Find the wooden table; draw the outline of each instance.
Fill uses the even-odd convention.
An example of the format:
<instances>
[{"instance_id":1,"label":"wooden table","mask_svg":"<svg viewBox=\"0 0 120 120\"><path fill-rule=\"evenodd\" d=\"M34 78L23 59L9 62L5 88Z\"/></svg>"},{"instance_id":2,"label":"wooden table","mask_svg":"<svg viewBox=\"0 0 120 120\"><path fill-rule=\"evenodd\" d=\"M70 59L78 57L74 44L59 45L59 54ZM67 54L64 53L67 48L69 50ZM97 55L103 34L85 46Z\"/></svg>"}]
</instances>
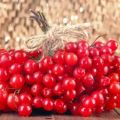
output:
<instances>
[{"instance_id":1,"label":"wooden table","mask_svg":"<svg viewBox=\"0 0 120 120\"><path fill-rule=\"evenodd\" d=\"M108 112L100 114L99 116L95 116L87 117L88 118L84 117L86 118L76 116L62 115L55 115L49 114L49 115L47 114L43 116L43 114L38 115L38 113L36 116L36 114L29 117L21 117L16 114L10 113L9 114L7 113L1 114L0 119L1 120L120 120L120 117L116 112L112 111L113 112Z\"/></svg>"}]
</instances>

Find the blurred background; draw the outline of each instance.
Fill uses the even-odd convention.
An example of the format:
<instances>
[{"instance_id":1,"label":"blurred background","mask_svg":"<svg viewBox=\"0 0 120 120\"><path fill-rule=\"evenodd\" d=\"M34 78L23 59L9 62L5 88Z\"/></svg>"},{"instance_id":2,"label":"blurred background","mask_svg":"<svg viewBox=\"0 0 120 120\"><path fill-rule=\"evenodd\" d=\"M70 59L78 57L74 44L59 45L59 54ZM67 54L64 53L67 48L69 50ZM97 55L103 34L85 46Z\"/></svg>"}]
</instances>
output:
<instances>
[{"instance_id":1,"label":"blurred background","mask_svg":"<svg viewBox=\"0 0 120 120\"><path fill-rule=\"evenodd\" d=\"M41 31L37 23L29 18L30 14L30 9L35 10L43 11L43 12L47 18L48 22L50 25L55 24L67 24L88 23L92 24L91 38L90 36L89 40L93 41L97 36L101 35L106 34L105 39L109 38L113 38L118 40L119 42L120 40L120 28L119 30L120 24L120 0L0 0L0 48L4 47L8 49L13 48L20 49L22 46L22 40L29 36L41 34Z\"/></svg>"}]
</instances>

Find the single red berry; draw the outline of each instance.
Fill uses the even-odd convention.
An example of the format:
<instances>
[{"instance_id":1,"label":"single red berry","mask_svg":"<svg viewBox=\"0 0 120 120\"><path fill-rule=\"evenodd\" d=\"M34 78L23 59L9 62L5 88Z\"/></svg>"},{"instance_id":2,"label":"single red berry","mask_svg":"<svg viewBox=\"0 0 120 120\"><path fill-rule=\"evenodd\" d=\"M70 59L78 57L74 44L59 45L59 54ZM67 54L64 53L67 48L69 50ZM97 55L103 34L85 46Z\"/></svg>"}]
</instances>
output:
<instances>
[{"instance_id":1,"label":"single red berry","mask_svg":"<svg viewBox=\"0 0 120 120\"><path fill-rule=\"evenodd\" d=\"M53 57L54 62L58 64L62 64L62 66L65 62L64 63L64 58L65 52L61 51L57 51L57 53L56 51Z\"/></svg>"},{"instance_id":2,"label":"single red berry","mask_svg":"<svg viewBox=\"0 0 120 120\"><path fill-rule=\"evenodd\" d=\"M39 96L41 94L42 90L42 86L38 84L34 84L33 86L32 84L31 91L32 95L35 96Z\"/></svg>"},{"instance_id":3,"label":"single red berry","mask_svg":"<svg viewBox=\"0 0 120 120\"><path fill-rule=\"evenodd\" d=\"M110 78L106 76L104 76L100 78L99 83L100 87L106 87L110 85Z\"/></svg>"},{"instance_id":4,"label":"single red berry","mask_svg":"<svg viewBox=\"0 0 120 120\"><path fill-rule=\"evenodd\" d=\"M52 73L57 76L62 75L63 75L64 71L64 67L62 65L58 64L57 64L53 66Z\"/></svg>"},{"instance_id":5,"label":"single red berry","mask_svg":"<svg viewBox=\"0 0 120 120\"><path fill-rule=\"evenodd\" d=\"M103 59L104 63L104 64L109 65L113 62L112 61L113 57L109 54L104 54L100 57Z\"/></svg>"},{"instance_id":6,"label":"single red berry","mask_svg":"<svg viewBox=\"0 0 120 120\"><path fill-rule=\"evenodd\" d=\"M65 63L69 66L73 66L77 64L78 60L78 58L76 54L72 53L66 53L65 56Z\"/></svg>"},{"instance_id":7,"label":"single red berry","mask_svg":"<svg viewBox=\"0 0 120 120\"><path fill-rule=\"evenodd\" d=\"M72 103L71 103L68 109L70 110L71 114L75 116L75 115L79 115L78 111L79 103L74 102Z\"/></svg>"},{"instance_id":8,"label":"single red berry","mask_svg":"<svg viewBox=\"0 0 120 120\"><path fill-rule=\"evenodd\" d=\"M9 70L8 70L10 74L14 74L21 73L22 69L22 65L18 63L16 63L12 64L9 68Z\"/></svg>"},{"instance_id":9,"label":"single red berry","mask_svg":"<svg viewBox=\"0 0 120 120\"><path fill-rule=\"evenodd\" d=\"M65 51L70 52L76 52L77 50L77 44L74 42L70 42L66 44L65 47Z\"/></svg>"},{"instance_id":10,"label":"single red berry","mask_svg":"<svg viewBox=\"0 0 120 120\"><path fill-rule=\"evenodd\" d=\"M26 84L31 85L33 85L35 82L35 80L32 75L27 74L25 77L25 80Z\"/></svg>"},{"instance_id":11,"label":"single red berry","mask_svg":"<svg viewBox=\"0 0 120 120\"><path fill-rule=\"evenodd\" d=\"M38 67L36 62L33 60L30 59L26 61L24 65L24 69L25 73L31 74L35 72L36 70L37 72Z\"/></svg>"},{"instance_id":12,"label":"single red berry","mask_svg":"<svg viewBox=\"0 0 120 120\"><path fill-rule=\"evenodd\" d=\"M100 42L101 41L96 41L94 44L95 47L100 48L104 46L104 43Z\"/></svg>"},{"instance_id":13,"label":"single red berry","mask_svg":"<svg viewBox=\"0 0 120 120\"><path fill-rule=\"evenodd\" d=\"M117 41L110 39L112 40L110 40L106 43L106 47L107 46L113 50L114 51L118 48L118 44Z\"/></svg>"},{"instance_id":14,"label":"single red berry","mask_svg":"<svg viewBox=\"0 0 120 120\"><path fill-rule=\"evenodd\" d=\"M52 111L53 109L53 100L49 98L45 98L44 100L43 98L43 109L47 111Z\"/></svg>"},{"instance_id":15,"label":"single red berry","mask_svg":"<svg viewBox=\"0 0 120 120\"><path fill-rule=\"evenodd\" d=\"M15 88L16 89L21 89L23 86L25 82L24 77L22 75L18 74L14 74L10 79L9 84L10 82L11 87Z\"/></svg>"},{"instance_id":16,"label":"single red berry","mask_svg":"<svg viewBox=\"0 0 120 120\"><path fill-rule=\"evenodd\" d=\"M113 73L109 75L110 81L111 83L115 82L119 82L120 78L119 79L119 74L117 73Z\"/></svg>"},{"instance_id":17,"label":"single red berry","mask_svg":"<svg viewBox=\"0 0 120 120\"><path fill-rule=\"evenodd\" d=\"M92 113L92 109L91 108L83 107L79 107L78 110L78 112L81 116L86 117L90 116Z\"/></svg>"},{"instance_id":18,"label":"single red berry","mask_svg":"<svg viewBox=\"0 0 120 120\"><path fill-rule=\"evenodd\" d=\"M15 50L14 56L15 62L18 63L23 64L28 58L27 53L25 51L21 50L17 50L16 52Z\"/></svg>"},{"instance_id":19,"label":"single red berry","mask_svg":"<svg viewBox=\"0 0 120 120\"><path fill-rule=\"evenodd\" d=\"M41 108L42 106L43 98L39 96L35 96L37 97L34 97L32 104L33 107L36 108Z\"/></svg>"},{"instance_id":20,"label":"single red berry","mask_svg":"<svg viewBox=\"0 0 120 120\"><path fill-rule=\"evenodd\" d=\"M3 82L7 81L9 77L9 75L6 69L2 68L0 68L0 81Z\"/></svg>"},{"instance_id":21,"label":"single red berry","mask_svg":"<svg viewBox=\"0 0 120 120\"><path fill-rule=\"evenodd\" d=\"M19 99L18 95L17 95L13 93L11 93L10 95L9 93L7 100L7 104L10 109L14 111L16 111L18 107L20 102L19 103Z\"/></svg>"},{"instance_id":22,"label":"single red berry","mask_svg":"<svg viewBox=\"0 0 120 120\"><path fill-rule=\"evenodd\" d=\"M79 68L75 68L73 72L73 76L77 79L80 79L84 77L85 73L85 69L78 67Z\"/></svg>"},{"instance_id":23,"label":"single red berry","mask_svg":"<svg viewBox=\"0 0 120 120\"><path fill-rule=\"evenodd\" d=\"M76 90L72 89L73 90L69 90L65 91L64 96L65 101L73 101L75 99L76 95Z\"/></svg>"},{"instance_id":24,"label":"single red berry","mask_svg":"<svg viewBox=\"0 0 120 120\"><path fill-rule=\"evenodd\" d=\"M84 57L80 59L79 64L80 67L86 69L90 68L92 65L92 60L88 57Z\"/></svg>"},{"instance_id":25,"label":"single red berry","mask_svg":"<svg viewBox=\"0 0 120 120\"><path fill-rule=\"evenodd\" d=\"M88 74L90 73L86 74L82 80L82 81L84 85L84 86L89 87L91 87L94 83L95 82L93 77L92 74Z\"/></svg>"},{"instance_id":26,"label":"single red berry","mask_svg":"<svg viewBox=\"0 0 120 120\"><path fill-rule=\"evenodd\" d=\"M39 57L39 54L37 50L32 51L28 52L28 55L31 59L32 57L35 58Z\"/></svg>"},{"instance_id":27,"label":"single red berry","mask_svg":"<svg viewBox=\"0 0 120 120\"><path fill-rule=\"evenodd\" d=\"M56 99L54 102L54 111L60 114L62 114L66 112L67 111L67 107L63 100L59 99Z\"/></svg>"},{"instance_id":28,"label":"single red berry","mask_svg":"<svg viewBox=\"0 0 120 120\"><path fill-rule=\"evenodd\" d=\"M32 107L30 105L24 104L22 106L21 104L18 108L18 114L21 116L30 116L32 112Z\"/></svg>"},{"instance_id":29,"label":"single red berry","mask_svg":"<svg viewBox=\"0 0 120 120\"><path fill-rule=\"evenodd\" d=\"M99 50L98 49L94 47L90 47L89 50L89 55L90 57L99 56Z\"/></svg>"},{"instance_id":30,"label":"single red berry","mask_svg":"<svg viewBox=\"0 0 120 120\"><path fill-rule=\"evenodd\" d=\"M104 112L104 106L98 106L95 110L95 112L100 114L100 113Z\"/></svg>"},{"instance_id":31,"label":"single red berry","mask_svg":"<svg viewBox=\"0 0 120 120\"><path fill-rule=\"evenodd\" d=\"M39 83L40 84L42 82L43 78L43 73L40 72L40 71L36 71L38 72L33 73L33 78L35 82L35 83Z\"/></svg>"},{"instance_id":32,"label":"single red berry","mask_svg":"<svg viewBox=\"0 0 120 120\"><path fill-rule=\"evenodd\" d=\"M52 97L53 93L52 94L52 89L48 88L43 88L42 91L42 95L45 97Z\"/></svg>"},{"instance_id":33,"label":"single red berry","mask_svg":"<svg viewBox=\"0 0 120 120\"><path fill-rule=\"evenodd\" d=\"M89 45L86 40L80 40L78 43L78 48L83 48L87 49Z\"/></svg>"},{"instance_id":34,"label":"single red berry","mask_svg":"<svg viewBox=\"0 0 120 120\"><path fill-rule=\"evenodd\" d=\"M50 74L46 74L43 78L43 82L42 80L44 86L50 88L54 87L56 83L56 81L54 77Z\"/></svg>"},{"instance_id":35,"label":"single red berry","mask_svg":"<svg viewBox=\"0 0 120 120\"><path fill-rule=\"evenodd\" d=\"M110 84L109 91L110 93L115 95L120 93L120 83L119 82L115 82Z\"/></svg>"},{"instance_id":36,"label":"single red berry","mask_svg":"<svg viewBox=\"0 0 120 120\"><path fill-rule=\"evenodd\" d=\"M32 96L30 94L26 93L22 93L19 95L20 103L21 104L26 104L31 105L32 103Z\"/></svg>"},{"instance_id":37,"label":"single red berry","mask_svg":"<svg viewBox=\"0 0 120 120\"><path fill-rule=\"evenodd\" d=\"M62 83L62 86L63 90L70 90L75 89L76 85L75 79L71 77L68 77L64 79Z\"/></svg>"},{"instance_id":38,"label":"single red berry","mask_svg":"<svg viewBox=\"0 0 120 120\"><path fill-rule=\"evenodd\" d=\"M79 58L84 57L88 57L89 55L89 50L85 48L78 48L77 53L77 54Z\"/></svg>"}]
</instances>

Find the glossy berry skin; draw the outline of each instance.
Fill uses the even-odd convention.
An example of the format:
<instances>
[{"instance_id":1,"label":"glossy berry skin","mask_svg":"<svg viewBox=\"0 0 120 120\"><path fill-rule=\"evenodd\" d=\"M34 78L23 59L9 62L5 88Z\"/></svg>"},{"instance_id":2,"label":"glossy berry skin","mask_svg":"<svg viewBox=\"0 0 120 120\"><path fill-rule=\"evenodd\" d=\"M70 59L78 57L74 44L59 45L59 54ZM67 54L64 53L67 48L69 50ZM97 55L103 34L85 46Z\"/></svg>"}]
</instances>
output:
<instances>
[{"instance_id":1,"label":"glossy berry skin","mask_svg":"<svg viewBox=\"0 0 120 120\"><path fill-rule=\"evenodd\" d=\"M0 66L3 68L8 68L12 63L12 57L7 53L3 53L5 54L0 55Z\"/></svg>"},{"instance_id":2,"label":"glossy berry skin","mask_svg":"<svg viewBox=\"0 0 120 120\"><path fill-rule=\"evenodd\" d=\"M70 42L66 44L65 47L65 51L70 52L74 52L74 54L77 50L77 44L74 42Z\"/></svg>"},{"instance_id":3,"label":"glossy berry skin","mask_svg":"<svg viewBox=\"0 0 120 120\"><path fill-rule=\"evenodd\" d=\"M109 91L110 93L115 95L120 93L120 83L119 82L115 82L110 84Z\"/></svg>"},{"instance_id":4,"label":"glossy berry skin","mask_svg":"<svg viewBox=\"0 0 120 120\"><path fill-rule=\"evenodd\" d=\"M14 74L21 73L22 69L22 65L18 63L16 63L12 64L9 68L9 70L8 70L10 74Z\"/></svg>"},{"instance_id":5,"label":"glossy berry skin","mask_svg":"<svg viewBox=\"0 0 120 120\"><path fill-rule=\"evenodd\" d=\"M85 75L85 69L78 67L79 68L75 68L73 72L73 76L77 79L80 79L84 77Z\"/></svg>"},{"instance_id":6,"label":"glossy berry skin","mask_svg":"<svg viewBox=\"0 0 120 120\"><path fill-rule=\"evenodd\" d=\"M33 72L37 71L38 67L36 62L33 60L30 59L26 61L24 65L24 69L25 73L30 74L35 73Z\"/></svg>"},{"instance_id":7,"label":"glossy berry skin","mask_svg":"<svg viewBox=\"0 0 120 120\"><path fill-rule=\"evenodd\" d=\"M7 104L10 109L14 111L16 111L18 107L20 102L19 99L18 95L17 95L13 93L11 93L10 95L9 93L7 100Z\"/></svg>"},{"instance_id":8,"label":"glossy berry skin","mask_svg":"<svg viewBox=\"0 0 120 120\"><path fill-rule=\"evenodd\" d=\"M23 64L28 58L27 53L25 51L21 50L16 50L18 51L15 51L14 55L14 59L16 63Z\"/></svg>"},{"instance_id":9,"label":"glossy berry skin","mask_svg":"<svg viewBox=\"0 0 120 120\"><path fill-rule=\"evenodd\" d=\"M32 84L31 90L31 94L34 96L39 96L40 95L42 90L42 86L39 84L34 84L33 86Z\"/></svg>"},{"instance_id":10,"label":"glossy berry skin","mask_svg":"<svg viewBox=\"0 0 120 120\"><path fill-rule=\"evenodd\" d=\"M41 60L41 61L43 69L47 70L52 68L53 64L53 60L52 57L47 56L45 57Z\"/></svg>"},{"instance_id":11,"label":"glossy berry skin","mask_svg":"<svg viewBox=\"0 0 120 120\"><path fill-rule=\"evenodd\" d=\"M63 65L64 64L64 60L65 52L61 51L57 51L54 55L53 57L53 61L58 64L62 64Z\"/></svg>"},{"instance_id":12,"label":"glossy berry skin","mask_svg":"<svg viewBox=\"0 0 120 120\"><path fill-rule=\"evenodd\" d=\"M72 53L66 53L65 56L65 63L69 66L73 66L77 64L78 60L78 58L76 54Z\"/></svg>"},{"instance_id":13,"label":"glossy berry skin","mask_svg":"<svg viewBox=\"0 0 120 120\"><path fill-rule=\"evenodd\" d=\"M89 50L84 48L78 48L77 53L77 54L79 58L89 56Z\"/></svg>"},{"instance_id":14,"label":"glossy berry skin","mask_svg":"<svg viewBox=\"0 0 120 120\"><path fill-rule=\"evenodd\" d=\"M54 108L53 106L54 111L60 114L62 114L66 112L67 111L67 107L63 100L59 99L56 99L54 102Z\"/></svg>"},{"instance_id":15,"label":"glossy berry skin","mask_svg":"<svg viewBox=\"0 0 120 120\"><path fill-rule=\"evenodd\" d=\"M80 67L86 69L90 68L92 65L92 60L88 57L84 57L80 59L79 64Z\"/></svg>"},{"instance_id":16,"label":"glossy berry skin","mask_svg":"<svg viewBox=\"0 0 120 120\"><path fill-rule=\"evenodd\" d=\"M110 40L106 43L106 47L107 46L113 50L114 52L118 47L118 43L114 40Z\"/></svg>"},{"instance_id":17,"label":"glossy berry skin","mask_svg":"<svg viewBox=\"0 0 120 120\"><path fill-rule=\"evenodd\" d=\"M112 62L113 57L109 54L104 54L100 57L104 60L104 64L106 65L110 65Z\"/></svg>"},{"instance_id":18,"label":"glossy berry skin","mask_svg":"<svg viewBox=\"0 0 120 120\"><path fill-rule=\"evenodd\" d=\"M92 109L90 108L83 107L79 107L78 110L78 112L81 116L86 117L90 116L92 113Z\"/></svg>"},{"instance_id":19,"label":"glossy berry skin","mask_svg":"<svg viewBox=\"0 0 120 120\"><path fill-rule=\"evenodd\" d=\"M33 85L35 82L35 80L32 75L28 74L25 76L25 80L26 84L31 85Z\"/></svg>"},{"instance_id":20,"label":"glossy berry skin","mask_svg":"<svg viewBox=\"0 0 120 120\"><path fill-rule=\"evenodd\" d=\"M52 97L53 93L52 94L52 89L48 88L43 88L42 91L42 96L47 97Z\"/></svg>"},{"instance_id":21,"label":"glossy berry skin","mask_svg":"<svg viewBox=\"0 0 120 120\"><path fill-rule=\"evenodd\" d=\"M35 83L41 84L43 79L43 73L39 71L38 71L34 73L33 74L33 78Z\"/></svg>"},{"instance_id":22,"label":"glossy berry skin","mask_svg":"<svg viewBox=\"0 0 120 120\"><path fill-rule=\"evenodd\" d=\"M68 77L64 79L62 83L62 86L63 90L70 90L75 89L76 85L75 79L71 77Z\"/></svg>"},{"instance_id":23,"label":"glossy berry skin","mask_svg":"<svg viewBox=\"0 0 120 120\"><path fill-rule=\"evenodd\" d=\"M0 89L0 110L4 110L6 106L7 101L8 93L6 90Z\"/></svg>"},{"instance_id":24,"label":"glossy berry skin","mask_svg":"<svg viewBox=\"0 0 120 120\"><path fill-rule=\"evenodd\" d=\"M20 104L26 104L31 105L32 103L32 96L30 94L26 93L21 93L19 96Z\"/></svg>"},{"instance_id":25,"label":"glossy berry skin","mask_svg":"<svg viewBox=\"0 0 120 120\"><path fill-rule=\"evenodd\" d=\"M44 74L43 81L42 82L45 87L51 88L55 86L56 82L55 78L50 74L46 74L45 76Z\"/></svg>"},{"instance_id":26,"label":"glossy berry skin","mask_svg":"<svg viewBox=\"0 0 120 120\"><path fill-rule=\"evenodd\" d=\"M110 85L110 78L105 76L101 77L101 78L99 82L100 87L106 87Z\"/></svg>"},{"instance_id":27,"label":"glossy berry skin","mask_svg":"<svg viewBox=\"0 0 120 120\"><path fill-rule=\"evenodd\" d=\"M21 116L30 116L32 112L32 107L30 105L24 104L22 106L21 104L18 108L18 114Z\"/></svg>"},{"instance_id":28,"label":"glossy berry skin","mask_svg":"<svg viewBox=\"0 0 120 120\"><path fill-rule=\"evenodd\" d=\"M63 93L63 91L61 83L58 83L54 86L53 91L54 95L57 96L61 96Z\"/></svg>"},{"instance_id":29,"label":"glossy berry skin","mask_svg":"<svg viewBox=\"0 0 120 120\"><path fill-rule=\"evenodd\" d=\"M95 113L101 114L100 113L104 112L104 106L100 106L95 109Z\"/></svg>"},{"instance_id":30,"label":"glossy berry skin","mask_svg":"<svg viewBox=\"0 0 120 120\"><path fill-rule=\"evenodd\" d=\"M102 106L104 103L104 98L102 94L103 93L98 92L100 91L96 91L94 92L93 92L91 97L95 100L96 104L96 106Z\"/></svg>"},{"instance_id":31,"label":"glossy berry skin","mask_svg":"<svg viewBox=\"0 0 120 120\"><path fill-rule=\"evenodd\" d=\"M88 44L86 40L80 40L78 43L78 48L82 48L87 49L89 45Z\"/></svg>"},{"instance_id":32,"label":"glossy berry skin","mask_svg":"<svg viewBox=\"0 0 120 120\"><path fill-rule=\"evenodd\" d=\"M52 70L52 73L57 76L63 75L64 73L64 67L62 65L58 64L54 65L54 66Z\"/></svg>"},{"instance_id":33,"label":"glossy berry skin","mask_svg":"<svg viewBox=\"0 0 120 120\"><path fill-rule=\"evenodd\" d=\"M68 90L64 93L64 97L65 101L73 101L75 99L76 95L76 90L72 89L73 90Z\"/></svg>"},{"instance_id":34,"label":"glossy berry skin","mask_svg":"<svg viewBox=\"0 0 120 120\"><path fill-rule=\"evenodd\" d=\"M25 80L23 76L19 74L14 74L10 79L9 83L11 86L12 87L16 89L21 89L23 86L25 82Z\"/></svg>"},{"instance_id":35,"label":"glossy berry skin","mask_svg":"<svg viewBox=\"0 0 120 120\"><path fill-rule=\"evenodd\" d=\"M101 41L96 41L94 44L94 45L96 48L100 48L104 46L104 43L100 42Z\"/></svg>"},{"instance_id":36,"label":"glossy berry skin","mask_svg":"<svg viewBox=\"0 0 120 120\"><path fill-rule=\"evenodd\" d=\"M45 98L44 100L43 98L43 106L44 110L48 111L52 111L53 109L53 100L49 98Z\"/></svg>"},{"instance_id":37,"label":"glossy berry skin","mask_svg":"<svg viewBox=\"0 0 120 120\"><path fill-rule=\"evenodd\" d=\"M34 97L32 104L33 107L38 109L39 108L43 107L42 106L42 104L43 98L39 96L35 96L37 97Z\"/></svg>"},{"instance_id":38,"label":"glossy berry skin","mask_svg":"<svg viewBox=\"0 0 120 120\"><path fill-rule=\"evenodd\" d=\"M109 75L110 81L111 83L115 82L119 82L120 78L119 79L119 74L117 73L113 73Z\"/></svg>"},{"instance_id":39,"label":"glossy berry skin","mask_svg":"<svg viewBox=\"0 0 120 120\"><path fill-rule=\"evenodd\" d=\"M99 56L99 50L98 49L94 47L90 47L89 50L89 55L90 57Z\"/></svg>"},{"instance_id":40,"label":"glossy berry skin","mask_svg":"<svg viewBox=\"0 0 120 120\"><path fill-rule=\"evenodd\" d=\"M6 69L2 68L0 68L0 81L3 82L7 81L9 77L9 75Z\"/></svg>"},{"instance_id":41,"label":"glossy berry skin","mask_svg":"<svg viewBox=\"0 0 120 120\"><path fill-rule=\"evenodd\" d=\"M95 82L93 77L92 74L88 74L90 73L86 74L82 80L82 81L84 85L84 86L89 87L91 87L94 83Z\"/></svg>"}]
</instances>

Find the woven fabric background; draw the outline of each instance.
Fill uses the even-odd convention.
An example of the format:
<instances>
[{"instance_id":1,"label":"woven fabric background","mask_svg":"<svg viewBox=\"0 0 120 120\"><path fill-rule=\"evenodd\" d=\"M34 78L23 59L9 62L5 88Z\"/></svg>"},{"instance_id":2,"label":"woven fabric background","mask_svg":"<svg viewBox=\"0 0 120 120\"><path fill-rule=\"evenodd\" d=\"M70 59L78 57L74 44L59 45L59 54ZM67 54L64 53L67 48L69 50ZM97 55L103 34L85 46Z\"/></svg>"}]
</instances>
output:
<instances>
[{"instance_id":1,"label":"woven fabric background","mask_svg":"<svg viewBox=\"0 0 120 120\"><path fill-rule=\"evenodd\" d=\"M120 24L120 0L0 0L0 48L4 47L8 49L11 48L15 48L20 49L22 46L22 40L26 37L33 35L41 34L41 32L39 26L34 21L29 19L30 13L30 9L43 11L47 18L50 25L55 24L71 24L82 23L87 22L92 24L92 31L90 40L94 40L98 35L106 34L107 35L106 39L111 37L120 40L120 28L119 30Z\"/></svg>"}]
</instances>

